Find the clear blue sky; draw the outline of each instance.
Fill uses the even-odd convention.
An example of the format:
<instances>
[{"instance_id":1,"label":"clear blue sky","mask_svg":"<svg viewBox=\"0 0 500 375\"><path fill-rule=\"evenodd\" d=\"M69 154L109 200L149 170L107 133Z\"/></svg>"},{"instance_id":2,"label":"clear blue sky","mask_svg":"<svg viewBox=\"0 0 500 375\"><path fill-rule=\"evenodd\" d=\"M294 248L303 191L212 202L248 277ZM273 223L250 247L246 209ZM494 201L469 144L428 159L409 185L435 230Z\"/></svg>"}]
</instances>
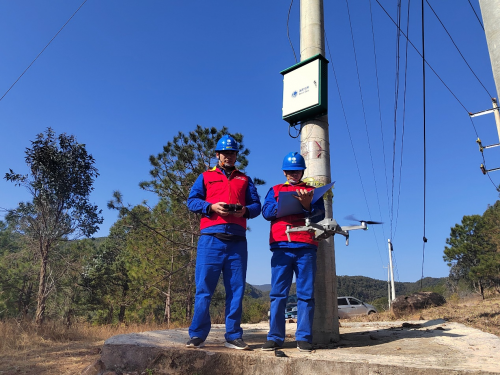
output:
<instances>
[{"instance_id":1,"label":"clear blue sky","mask_svg":"<svg viewBox=\"0 0 500 375\"><path fill-rule=\"evenodd\" d=\"M122 191L125 201L137 205L144 199L154 202L156 197L140 190L137 183L148 178L149 155L157 153L179 131L190 132L196 125L222 127L245 134L245 145L252 151L247 172L268 182L258 190L263 198L270 186L285 180L280 169L284 154L300 149L298 139L289 138L287 123L281 119L282 77L278 72L296 63L288 41L286 23L290 0L224 1L160 1L88 0L63 30L0 103L0 170L2 177L10 168L19 173L27 173L23 152L35 135L48 127L77 136L95 158L100 174L91 198L103 210L105 221L97 236L106 236L118 215L105 207L114 189ZM364 107L361 102L346 2L325 0L325 27L332 55L329 73L329 112L332 176L335 181L334 216L341 224L351 224L343 218L354 213L358 218L384 221L385 225L351 233L351 243L347 248L342 237L335 238L337 274L387 279L387 241L392 231L397 281L417 281L422 273L423 201L423 134L421 58L409 47L403 164L400 172L405 43L401 38L400 82L397 130L394 193L391 188L394 131L396 28L376 2L371 0L377 63L375 70L369 0L349 1ZM429 69L427 69L427 196L424 276L447 277L448 269L441 256L451 227L460 222L463 215L480 214L499 197L490 180L480 172L481 157L472 124L463 108ZM80 5L82 0L16 1L0 0L0 93L1 97ZM492 108L490 98L468 69L430 9L426 6L426 58L470 113ZM491 94L496 95L484 33L467 0L431 0L432 5L473 69ZM270 253L267 243L269 224L261 217L250 221L248 283L257 284L270 283ZM29 197L26 192L0 179L0 207L11 208ZM484 144L498 143L493 114L474 120ZM421 50L420 1L412 1L410 15L410 39ZM290 33L295 50L299 54L299 0L294 1L290 18ZM331 65L334 66L359 168L358 172ZM500 167L497 149L485 152L487 168ZM380 0L395 20L397 1ZM406 29L406 4L402 8L402 27ZM376 71L379 79L381 113L378 102ZM490 174L496 184L500 183L500 172ZM477 0L471 2L480 15Z\"/></svg>"}]
</instances>

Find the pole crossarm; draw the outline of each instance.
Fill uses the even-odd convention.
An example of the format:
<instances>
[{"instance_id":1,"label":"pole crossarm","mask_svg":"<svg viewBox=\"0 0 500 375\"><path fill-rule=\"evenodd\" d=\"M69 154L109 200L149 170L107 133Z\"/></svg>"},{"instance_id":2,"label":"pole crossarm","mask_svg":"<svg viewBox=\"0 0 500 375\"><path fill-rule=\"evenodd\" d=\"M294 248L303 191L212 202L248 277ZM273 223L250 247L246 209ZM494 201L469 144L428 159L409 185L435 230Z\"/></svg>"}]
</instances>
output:
<instances>
[{"instance_id":1,"label":"pole crossarm","mask_svg":"<svg viewBox=\"0 0 500 375\"><path fill-rule=\"evenodd\" d=\"M496 111L498 112L499 110L498 106L497 108L494 108L478 112L474 113L470 113L469 111L469 115L471 118L474 117L481 116L486 114L493 113Z\"/></svg>"}]
</instances>

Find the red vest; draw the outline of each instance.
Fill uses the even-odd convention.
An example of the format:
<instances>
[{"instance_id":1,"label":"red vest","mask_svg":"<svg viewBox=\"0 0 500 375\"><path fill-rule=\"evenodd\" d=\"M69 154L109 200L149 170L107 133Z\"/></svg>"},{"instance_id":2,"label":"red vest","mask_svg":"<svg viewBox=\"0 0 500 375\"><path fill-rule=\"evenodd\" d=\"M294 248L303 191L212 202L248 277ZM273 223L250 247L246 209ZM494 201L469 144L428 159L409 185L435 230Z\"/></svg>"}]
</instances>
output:
<instances>
[{"instance_id":1,"label":"red vest","mask_svg":"<svg viewBox=\"0 0 500 375\"><path fill-rule=\"evenodd\" d=\"M206 201L212 204L220 202L225 202L229 204L239 204L245 206L246 200L246 192L248 185L248 177L243 173L235 169L228 178L225 175L219 168L216 167L203 173L203 177L206 193ZM235 217L234 215L220 216L212 212L209 217L203 216L200 221L200 230L214 225L231 223L239 225L246 229L246 218L242 217Z\"/></svg>"},{"instance_id":2,"label":"red vest","mask_svg":"<svg viewBox=\"0 0 500 375\"><path fill-rule=\"evenodd\" d=\"M288 240L285 230L286 230L288 225L292 228L305 225L305 217L303 213L284 216L271 221L270 243L277 242L287 242ZM287 183L273 186L275 200L278 201L279 194L280 192L295 191L301 189L305 189L309 191L315 188L302 182L298 184L292 185ZM299 231L301 232L293 232L289 233L292 242L300 242L318 246L318 242L314 240L314 232Z\"/></svg>"}]
</instances>

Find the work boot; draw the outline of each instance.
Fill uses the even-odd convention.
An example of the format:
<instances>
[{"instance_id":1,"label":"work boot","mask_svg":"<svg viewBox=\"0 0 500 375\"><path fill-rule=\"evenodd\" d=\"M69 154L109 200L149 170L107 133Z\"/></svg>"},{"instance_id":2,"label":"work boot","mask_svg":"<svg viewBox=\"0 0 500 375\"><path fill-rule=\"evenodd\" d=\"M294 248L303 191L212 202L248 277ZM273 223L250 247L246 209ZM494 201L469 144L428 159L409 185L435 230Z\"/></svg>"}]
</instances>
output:
<instances>
[{"instance_id":1,"label":"work boot","mask_svg":"<svg viewBox=\"0 0 500 375\"><path fill-rule=\"evenodd\" d=\"M230 348L234 349L243 350L249 349L249 347L241 338L237 338L237 339L230 341L225 342L224 346Z\"/></svg>"},{"instance_id":2,"label":"work boot","mask_svg":"<svg viewBox=\"0 0 500 375\"><path fill-rule=\"evenodd\" d=\"M281 347L279 344L272 340L267 340L264 344L261 349L263 351L273 351L276 349L282 348Z\"/></svg>"},{"instance_id":3,"label":"work boot","mask_svg":"<svg viewBox=\"0 0 500 375\"><path fill-rule=\"evenodd\" d=\"M314 349L313 348L312 344L306 341L297 341L297 348L302 352L310 352Z\"/></svg>"},{"instance_id":4,"label":"work boot","mask_svg":"<svg viewBox=\"0 0 500 375\"><path fill-rule=\"evenodd\" d=\"M204 340L200 338L196 337L192 337L186 344L186 347L195 348L200 348L204 346Z\"/></svg>"}]
</instances>

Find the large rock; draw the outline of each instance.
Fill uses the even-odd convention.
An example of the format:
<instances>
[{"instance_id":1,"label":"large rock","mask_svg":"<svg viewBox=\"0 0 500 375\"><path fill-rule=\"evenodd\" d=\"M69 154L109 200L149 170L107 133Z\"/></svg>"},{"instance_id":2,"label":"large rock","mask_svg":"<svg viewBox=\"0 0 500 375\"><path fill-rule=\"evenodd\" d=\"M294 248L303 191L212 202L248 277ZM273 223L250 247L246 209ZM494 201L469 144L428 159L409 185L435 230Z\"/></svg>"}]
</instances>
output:
<instances>
[{"instance_id":1,"label":"large rock","mask_svg":"<svg viewBox=\"0 0 500 375\"><path fill-rule=\"evenodd\" d=\"M444 297L438 293L430 292L418 292L408 296L400 296L393 300L391 304L391 310L396 317L400 317L401 315L411 314L423 309L434 306L440 306L447 302Z\"/></svg>"}]
</instances>

